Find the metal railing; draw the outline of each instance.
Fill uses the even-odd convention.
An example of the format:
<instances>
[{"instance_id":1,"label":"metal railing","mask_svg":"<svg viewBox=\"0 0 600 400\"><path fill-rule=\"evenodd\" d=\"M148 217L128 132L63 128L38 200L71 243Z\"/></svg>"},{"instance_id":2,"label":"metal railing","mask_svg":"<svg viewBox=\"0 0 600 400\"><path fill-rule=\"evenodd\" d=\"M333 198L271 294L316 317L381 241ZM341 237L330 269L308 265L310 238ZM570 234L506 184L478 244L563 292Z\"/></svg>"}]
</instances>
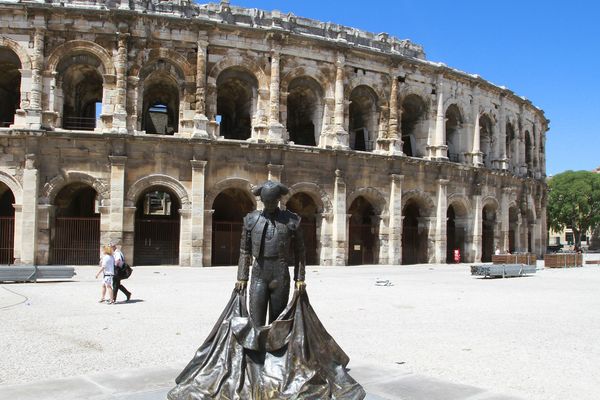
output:
<instances>
[{"instance_id":1,"label":"metal railing","mask_svg":"<svg viewBox=\"0 0 600 400\"><path fill-rule=\"evenodd\" d=\"M80 130L94 130L96 126L96 118L84 117L64 117L63 124L63 129Z\"/></svg>"},{"instance_id":2,"label":"metal railing","mask_svg":"<svg viewBox=\"0 0 600 400\"><path fill-rule=\"evenodd\" d=\"M10 216L6 217L0 217L0 264L13 264L14 260L14 223L15 219L14 216Z\"/></svg>"},{"instance_id":3,"label":"metal railing","mask_svg":"<svg viewBox=\"0 0 600 400\"><path fill-rule=\"evenodd\" d=\"M52 264L61 265L91 265L98 264L100 255L100 217L57 217L55 221L55 226L54 235L51 246L50 260Z\"/></svg>"}]
</instances>

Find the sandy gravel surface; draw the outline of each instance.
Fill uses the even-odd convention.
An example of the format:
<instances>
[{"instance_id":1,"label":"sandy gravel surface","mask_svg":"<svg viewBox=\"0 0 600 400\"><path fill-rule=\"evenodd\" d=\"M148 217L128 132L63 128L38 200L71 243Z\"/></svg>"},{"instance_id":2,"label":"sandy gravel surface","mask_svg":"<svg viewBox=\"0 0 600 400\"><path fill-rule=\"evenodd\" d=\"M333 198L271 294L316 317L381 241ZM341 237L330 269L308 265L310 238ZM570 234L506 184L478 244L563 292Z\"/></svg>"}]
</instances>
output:
<instances>
[{"instance_id":1,"label":"sandy gravel surface","mask_svg":"<svg viewBox=\"0 0 600 400\"><path fill-rule=\"evenodd\" d=\"M467 266L440 266L400 267L308 267L307 272L308 290L313 306L326 327L355 363L377 365L384 369L415 373L530 399L590 400L600 398L600 267L540 271L533 277L488 280L471 278ZM230 295L235 279L235 268L221 268L137 267L127 285L137 302L110 305L98 304L100 283L94 279L95 268L79 267L74 281L31 284L0 284L0 384L11 384L105 371L186 363L207 335ZM394 286L376 286L376 280L389 280Z\"/></svg>"}]
</instances>

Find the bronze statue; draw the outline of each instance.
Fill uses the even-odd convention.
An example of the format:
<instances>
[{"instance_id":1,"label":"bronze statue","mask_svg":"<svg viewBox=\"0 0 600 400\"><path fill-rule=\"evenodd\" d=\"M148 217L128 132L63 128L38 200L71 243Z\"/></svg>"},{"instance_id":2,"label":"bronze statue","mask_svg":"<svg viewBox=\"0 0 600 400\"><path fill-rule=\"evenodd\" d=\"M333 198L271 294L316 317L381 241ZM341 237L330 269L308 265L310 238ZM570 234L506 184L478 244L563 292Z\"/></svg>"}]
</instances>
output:
<instances>
[{"instance_id":1,"label":"bronze statue","mask_svg":"<svg viewBox=\"0 0 600 400\"><path fill-rule=\"evenodd\" d=\"M252 192L263 201L264 210L249 213L244 219L238 268L238 281L227 305L208 337L192 359L176 379L177 386L168 393L168 400L276 400L283 399L306 400L310 399L363 400L366 394L363 389L347 372L348 357L324 328L310 304L305 286L305 253L299 218L296 214L278 208L279 199L289 191L279 183L267 181ZM295 291L291 302L287 304L290 286L289 265L294 264ZM249 296L250 306L250 318L247 310L245 294L251 265L252 273ZM264 326L268 308L270 325Z\"/></svg>"},{"instance_id":2,"label":"bronze statue","mask_svg":"<svg viewBox=\"0 0 600 400\"><path fill-rule=\"evenodd\" d=\"M302 234L299 230L300 220L299 216L289 211L283 211L278 208L278 204L281 197L288 193L288 188L279 183L268 181L252 191L254 195L259 196L264 206L262 211L256 210L248 214L244 219L238 268L238 276L237 289L244 289L248 280L249 270L253 257L252 279L249 293L250 315L256 325L261 326L265 324L267 305L269 309L269 323L273 322L285 308L289 299L290 279L288 266L293 263L294 267L294 280L298 289L304 289L305 265L305 252Z\"/></svg>"}]
</instances>

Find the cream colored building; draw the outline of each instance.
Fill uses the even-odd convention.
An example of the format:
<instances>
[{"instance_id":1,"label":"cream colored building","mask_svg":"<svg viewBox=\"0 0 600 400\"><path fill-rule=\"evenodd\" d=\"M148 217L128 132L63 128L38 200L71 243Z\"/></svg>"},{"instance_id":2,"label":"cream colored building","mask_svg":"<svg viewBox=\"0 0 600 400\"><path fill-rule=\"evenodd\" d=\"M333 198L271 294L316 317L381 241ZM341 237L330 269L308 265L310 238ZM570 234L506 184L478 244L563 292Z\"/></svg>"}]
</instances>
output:
<instances>
[{"instance_id":1,"label":"cream colored building","mask_svg":"<svg viewBox=\"0 0 600 400\"><path fill-rule=\"evenodd\" d=\"M199 5L186 1L128 0L0 1L0 206L3 262L51 264L95 263L100 242L122 241L125 253L135 264L160 263L197 266L236 264L241 216L260 205L251 194L251 187L267 179L280 180L292 189L282 204L302 215L310 264L339 265L371 263L394 264L445 262L456 247L466 261L488 260L495 247L541 254L546 246L545 134L549 120L528 100L479 78L426 59L423 48L409 41L287 14L233 7L227 3Z\"/></svg>"}]
</instances>

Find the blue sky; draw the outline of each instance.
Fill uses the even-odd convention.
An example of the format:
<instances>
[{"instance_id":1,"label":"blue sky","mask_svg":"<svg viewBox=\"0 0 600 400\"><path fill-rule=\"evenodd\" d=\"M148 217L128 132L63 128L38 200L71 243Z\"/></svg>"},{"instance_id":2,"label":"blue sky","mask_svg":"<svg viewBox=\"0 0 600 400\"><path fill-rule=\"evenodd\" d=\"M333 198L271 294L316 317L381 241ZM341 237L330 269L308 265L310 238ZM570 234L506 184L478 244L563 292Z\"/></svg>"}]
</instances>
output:
<instances>
[{"instance_id":1,"label":"blue sky","mask_svg":"<svg viewBox=\"0 0 600 400\"><path fill-rule=\"evenodd\" d=\"M514 0L493 1L457 0L452 1L434 0L335 1L291 0L270 1L266 0L231 0L232 5L293 13L297 15L350 26L377 33L386 32L401 39L409 39L424 46L427 58L470 73L474 73L498 85L507 87L519 95L531 99L534 104L544 110L550 122L550 129L547 133L547 174L551 175L570 169L592 169L600 166L600 1Z\"/></svg>"}]
</instances>

